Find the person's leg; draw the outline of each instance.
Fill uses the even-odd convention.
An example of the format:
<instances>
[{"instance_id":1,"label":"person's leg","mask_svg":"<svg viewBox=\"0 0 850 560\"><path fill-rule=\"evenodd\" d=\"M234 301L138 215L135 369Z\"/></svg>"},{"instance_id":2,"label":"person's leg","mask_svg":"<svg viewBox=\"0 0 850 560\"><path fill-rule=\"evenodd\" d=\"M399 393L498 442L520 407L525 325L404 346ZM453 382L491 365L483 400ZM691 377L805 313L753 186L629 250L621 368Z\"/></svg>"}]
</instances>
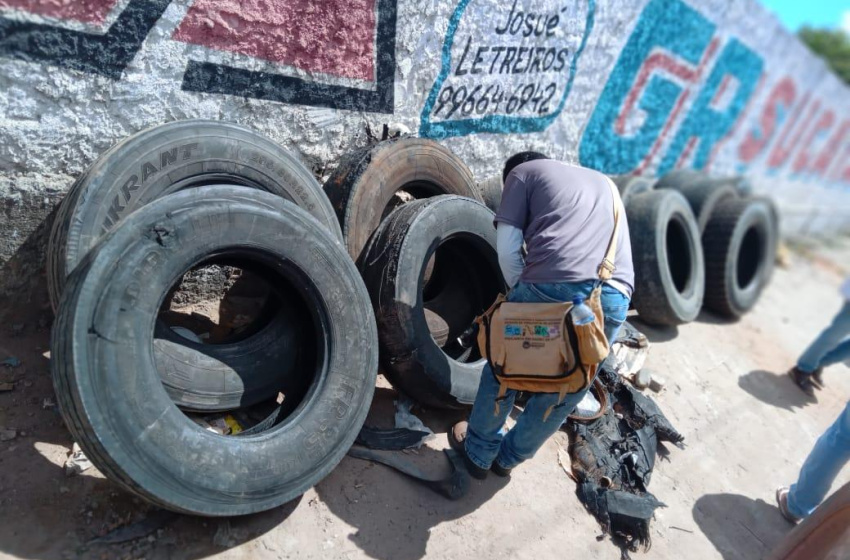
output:
<instances>
[{"instance_id":1,"label":"person's leg","mask_svg":"<svg viewBox=\"0 0 850 560\"><path fill-rule=\"evenodd\" d=\"M617 290L607 285L602 286L601 304L604 316L604 330L610 345L615 342L619 331L627 317L630 303L630 299Z\"/></svg>"},{"instance_id":2,"label":"person's leg","mask_svg":"<svg viewBox=\"0 0 850 560\"><path fill-rule=\"evenodd\" d=\"M831 323L808 348L799 359L796 368L806 374L811 374L823 365L824 358L850 337L850 302L847 302Z\"/></svg>"},{"instance_id":3,"label":"person's leg","mask_svg":"<svg viewBox=\"0 0 850 560\"><path fill-rule=\"evenodd\" d=\"M533 456L549 437L555 433L585 395L588 389L566 396L563 402L558 404L558 393L539 393L531 396L517 422L502 441L496 462L505 469L510 469ZM610 344L616 340L616 336L627 316L629 304L629 299L622 293L604 284L602 291L601 304L605 316L604 329ZM543 293L551 298L555 288L543 287ZM544 422L544 416L549 408L553 407ZM559 296L566 298L565 288Z\"/></svg>"},{"instance_id":4,"label":"person's leg","mask_svg":"<svg viewBox=\"0 0 850 560\"><path fill-rule=\"evenodd\" d=\"M488 364L483 369L472 412L469 417L466 434L464 441L464 449L469 460L478 467L484 469L489 469L498 452L503 436L501 430L512 408L516 394L516 391L507 391L504 399L497 404L497 399L500 387ZM516 302L531 301L539 301L527 284L519 283L508 295L508 301Z\"/></svg>"},{"instance_id":5,"label":"person's leg","mask_svg":"<svg viewBox=\"0 0 850 560\"><path fill-rule=\"evenodd\" d=\"M850 459L850 402L838 418L817 441L813 449L802 466L797 482L791 486L787 499L787 507L793 515L800 518L805 518L823 501L830 487L840 470Z\"/></svg>"},{"instance_id":6,"label":"person's leg","mask_svg":"<svg viewBox=\"0 0 850 560\"><path fill-rule=\"evenodd\" d=\"M536 393L530 397L516 424L502 440L496 460L499 466L505 469L511 469L526 460L532 457L546 441L550 437L557 431L584 396L586 389L574 394L567 395L562 403L558 404L558 393ZM544 415L552 407L548 416L544 421Z\"/></svg>"},{"instance_id":7,"label":"person's leg","mask_svg":"<svg viewBox=\"0 0 850 560\"><path fill-rule=\"evenodd\" d=\"M489 469L498 452L503 439L502 428L513 407L516 392L511 390L507 391L505 398L497 403L497 398L500 386L488 364L483 370L472 412L469 419L464 445L467 456L475 465L483 469Z\"/></svg>"},{"instance_id":8,"label":"person's leg","mask_svg":"<svg viewBox=\"0 0 850 560\"><path fill-rule=\"evenodd\" d=\"M850 360L850 338L841 343L834 349L828 353L821 359L820 364L821 367L827 367L842 362Z\"/></svg>"}]
</instances>

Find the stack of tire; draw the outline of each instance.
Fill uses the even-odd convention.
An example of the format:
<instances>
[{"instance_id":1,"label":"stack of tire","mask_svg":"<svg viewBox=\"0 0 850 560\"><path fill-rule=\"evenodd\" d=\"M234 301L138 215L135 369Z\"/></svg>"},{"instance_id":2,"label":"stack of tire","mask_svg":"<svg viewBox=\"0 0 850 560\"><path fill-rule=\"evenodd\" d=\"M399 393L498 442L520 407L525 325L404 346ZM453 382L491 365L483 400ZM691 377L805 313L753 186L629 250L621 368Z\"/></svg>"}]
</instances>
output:
<instances>
[{"instance_id":1,"label":"stack of tire","mask_svg":"<svg viewBox=\"0 0 850 560\"><path fill-rule=\"evenodd\" d=\"M364 422L373 396L379 360L391 381L423 402L452 408L473 400L484 361L458 344L456 338L504 287L497 261L492 212L485 206L468 170L451 152L428 140L404 139L383 142L346 156L323 190L309 171L287 151L244 127L219 122L181 121L139 132L105 152L74 184L58 210L48 248L49 292L57 314L52 336L52 368L59 406L66 424L91 461L110 479L158 506L185 513L215 516L239 515L269 509L297 497L329 473L349 449ZM212 344L166 320L166 304L186 274L212 266L235 267L262 280L270 291L255 322ZM201 426L189 416L222 413L239 417L241 433L225 437Z\"/></svg>"},{"instance_id":2,"label":"stack of tire","mask_svg":"<svg viewBox=\"0 0 850 560\"><path fill-rule=\"evenodd\" d=\"M750 196L751 189L743 177L713 179L701 172L677 169L658 180L628 175L611 177L619 188L625 204L630 227L636 282L633 304L642 320L651 325L672 326L686 323L695 319L703 307L725 318L738 318L751 309L758 300L772 273L778 237L778 215L772 202L767 198Z\"/></svg>"},{"instance_id":3,"label":"stack of tire","mask_svg":"<svg viewBox=\"0 0 850 560\"><path fill-rule=\"evenodd\" d=\"M457 338L505 289L496 250L494 214L483 202L482 191L475 183L471 172L456 155L433 141L411 138L386 141L354 152L345 157L324 186L339 218L350 256L358 263L376 314L382 371L392 384L424 404L442 408L456 408L473 403L485 361L476 349L463 348Z\"/></svg>"}]
</instances>

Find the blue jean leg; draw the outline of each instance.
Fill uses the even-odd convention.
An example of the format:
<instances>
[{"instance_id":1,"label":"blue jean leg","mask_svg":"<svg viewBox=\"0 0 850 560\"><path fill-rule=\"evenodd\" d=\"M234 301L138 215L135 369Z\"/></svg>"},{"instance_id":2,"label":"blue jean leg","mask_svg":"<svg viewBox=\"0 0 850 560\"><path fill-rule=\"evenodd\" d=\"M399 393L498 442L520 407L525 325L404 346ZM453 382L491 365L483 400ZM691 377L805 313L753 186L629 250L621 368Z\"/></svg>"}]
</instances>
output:
<instances>
[{"instance_id":1,"label":"blue jean leg","mask_svg":"<svg viewBox=\"0 0 850 560\"><path fill-rule=\"evenodd\" d=\"M549 408L557 404L558 395L554 393L537 393L530 397L515 426L505 436L500 432L513 406L516 391L509 390L497 410L496 401L500 386L489 367L485 365L469 424L465 446L467 454L472 462L482 468L489 468L495 459L504 468L512 468L526 459L531 458L549 437L554 434L583 397L586 391L567 396L563 402L554 407L544 422L543 417ZM509 301L520 302L545 302L570 301L574 295L588 296L594 287L593 281L573 284L545 284L539 285L519 284L508 296ZM627 297L608 286L603 286L602 306L605 317L605 332L609 340L614 340L619 329L627 316L629 301Z\"/></svg>"},{"instance_id":2,"label":"blue jean leg","mask_svg":"<svg viewBox=\"0 0 850 560\"><path fill-rule=\"evenodd\" d=\"M811 514L818 505L822 502L839 472L850 459L850 402L837 419L818 440L802 467L797 482L792 485L788 497L788 507L791 513L798 517L803 518Z\"/></svg>"},{"instance_id":3,"label":"blue jean leg","mask_svg":"<svg viewBox=\"0 0 850 560\"><path fill-rule=\"evenodd\" d=\"M811 373L819 368L834 364L850 358L850 302L846 302L844 306L833 320L832 324L823 331L798 360L797 367L804 372Z\"/></svg>"}]
</instances>

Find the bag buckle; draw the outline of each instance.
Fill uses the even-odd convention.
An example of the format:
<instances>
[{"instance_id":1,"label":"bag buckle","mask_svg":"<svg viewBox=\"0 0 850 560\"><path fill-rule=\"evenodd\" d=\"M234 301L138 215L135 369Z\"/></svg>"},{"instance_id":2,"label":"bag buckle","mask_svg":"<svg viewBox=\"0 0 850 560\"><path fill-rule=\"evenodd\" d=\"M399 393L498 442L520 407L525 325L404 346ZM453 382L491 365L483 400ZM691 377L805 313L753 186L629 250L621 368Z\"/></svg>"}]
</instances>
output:
<instances>
[{"instance_id":1,"label":"bag buckle","mask_svg":"<svg viewBox=\"0 0 850 560\"><path fill-rule=\"evenodd\" d=\"M616 268L615 264L607 259L603 259L598 271L599 277L602 279L607 280L613 277L613 273L615 272Z\"/></svg>"}]
</instances>

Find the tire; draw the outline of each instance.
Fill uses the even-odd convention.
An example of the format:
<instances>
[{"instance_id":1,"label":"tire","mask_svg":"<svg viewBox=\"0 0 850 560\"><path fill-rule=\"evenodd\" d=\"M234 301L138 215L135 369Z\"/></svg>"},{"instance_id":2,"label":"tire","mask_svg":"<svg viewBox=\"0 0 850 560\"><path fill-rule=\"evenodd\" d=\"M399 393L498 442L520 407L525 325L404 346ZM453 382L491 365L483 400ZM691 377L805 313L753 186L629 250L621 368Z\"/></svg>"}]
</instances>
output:
<instances>
[{"instance_id":1,"label":"tire","mask_svg":"<svg viewBox=\"0 0 850 560\"><path fill-rule=\"evenodd\" d=\"M618 175L610 177L618 189L623 203L627 204L628 200L634 195L649 191L653 189L655 184L655 180L647 177L635 175Z\"/></svg>"},{"instance_id":2,"label":"tire","mask_svg":"<svg viewBox=\"0 0 850 560\"><path fill-rule=\"evenodd\" d=\"M776 218L769 202L764 199L731 199L723 201L716 207L703 236L707 270L705 307L726 318L739 318L755 305L772 274L775 262L775 252L778 240Z\"/></svg>"},{"instance_id":3,"label":"tire","mask_svg":"<svg viewBox=\"0 0 850 560\"><path fill-rule=\"evenodd\" d=\"M498 213L502 198L503 184L501 175L494 175L478 184L478 190L485 205L494 213Z\"/></svg>"},{"instance_id":4,"label":"tire","mask_svg":"<svg viewBox=\"0 0 850 560\"><path fill-rule=\"evenodd\" d=\"M689 322L696 318L702 306L705 289L705 265L698 226L687 200L678 192L671 190L656 190L632 196L626 209L631 235L636 284L633 302L643 322L655 325L677 325Z\"/></svg>"},{"instance_id":5,"label":"tire","mask_svg":"<svg viewBox=\"0 0 850 560\"><path fill-rule=\"evenodd\" d=\"M719 202L728 198L739 198L739 192L734 179L712 179L701 173L697 173L690 170L679 170L666 174L658 183L656 188L667 188L676 190L684 195L691 207L699 225L700 233L704 232L707 224L715 208Z\"/></svg>"},{"instance_id":6,"label":"tire","mask_svg":"<svg viewBox=\"0 0 850 560\"><path fill-rule=\"evenodd\" d=\"M440 408L459 408L473 403L485 362L475 349L469 354L454 341L472 323L475 316L485 311L505 288L498 262L493 213L479 202L459 196L438 196L426 200L414 201L397 209L384 221L367 248L361 270L372 300L378 324L382 367L390 381L397 387L425 405ZM447 346L438 346L426 320L425 309L442 317L448 327ZM426 264L434 253L436 257L433 275L426 285L423 279Z\"/></svg>"},{"instance_id":7,"label":"tire","mask_svg":"<svg viewBox=\"0 0 850 560\"><path fill-rule=\"evenodd\" d=\"M74 184L62 202L52 229L48 247L48 287L52 304L55 311L66 277L82 258L115 223L145 204L160 197L186 188L212 184L228 184L252 187L278 195L303 207L335 234L342 237L333 210L311 172L291 154L266 138L238 125L218 121L184 120L158 126L142 131L118 143L98 158Z\"/></svg>"},{"instance_id":8,"label":"tire","mask_svg":"<svg viewBox=\"0 0 850 560\"><path fill-rule=\"evenodd\" d=\"M471 172L457 156L434 141L415 138L404 138L395 140L388 140L346 155L323 186L339 220L347 249L354 260L358 263L370 237L394 206L393 199L397 192L403 191L414 198L420 199L443 194L454 194L482 201Z\"/></svg>"},{"instance_id":9,"label":"tire","mask_svg":"<svg viewBox=\"0 0 850 560\"><path fill-rule=\"evenodd\" d=\"M341 234L333 210L310 171L291 154L265 138L237 125L213 121L188 120L170 123L143 131L122 141L103 154L74 184L60 206L48 246L48 287L52 304L55 309L68 274L105 233L128 214L150 202L175 191L222 181L266 191L292 201L308 211L341 240ZM277 393L265 393L280 368L293 365L287 350L291 344L282 340L294 330L280 318L256 340L247 340L235 345L194 345L163 327L156 330L164 342L156 344L158 349L169 348L169 352L157 359L166 382L178 405L194 410L220 411L253 404ZM122 188L141 175L143 179L138 189L131 191ZM251 376L235 374L250 369Z\"/></svg>"},{"instance_id":10,"label":"tire","mask_svg":"<svg viewBox=\"0 0 850 560\"><path fill-rule=\"evenodd\" d=\"M297 497L328 474L344 456L365 420L373 395L378 363L377 336L371 305L358 272L335 235L305 211L279 197L240 188L211 186L203 190L192 189L153 201L132 214L90 251L68 279L52 334L52 372L60 411L71 433L94 464L110 479L157 506L180 512L208 516L242 515L270 509ZM174 405L159 379L150 345L159 307L174 279L211 252L233 254L256 261L293 288L308 310L312 344L301 344L300 351L313 357L306 361L301 375L309 381L299 394L282 390L294 410L278 424L259 434L241 437L222 437L197 426Z\"/></svg>"}]
</instances>

